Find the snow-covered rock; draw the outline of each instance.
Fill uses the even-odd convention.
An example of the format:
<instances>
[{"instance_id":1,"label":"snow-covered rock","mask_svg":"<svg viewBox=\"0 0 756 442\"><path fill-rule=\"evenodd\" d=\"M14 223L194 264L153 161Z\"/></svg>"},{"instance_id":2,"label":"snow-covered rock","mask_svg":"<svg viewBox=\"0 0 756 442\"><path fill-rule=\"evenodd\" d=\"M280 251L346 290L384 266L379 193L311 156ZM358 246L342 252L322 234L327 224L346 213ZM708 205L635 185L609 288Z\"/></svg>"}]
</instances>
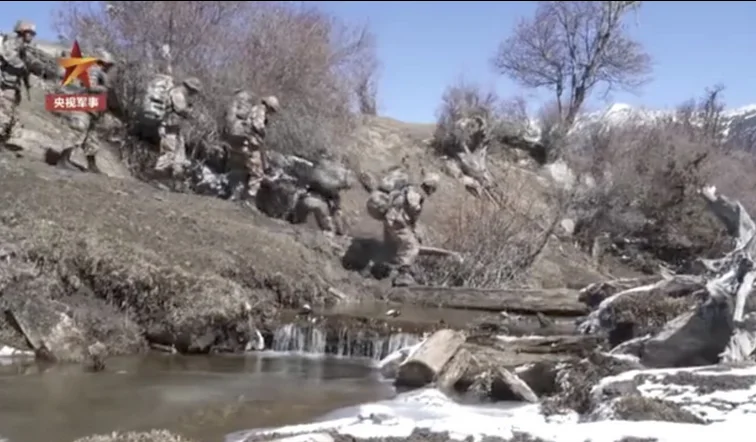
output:
<instances>
[{"instance_id":1,"label":"snow-covered rock","mask_svg":"<svg viewBox=\"0 0 756 442\"><path fill-rule=\"evenodd\" d=\"M599 405L595 418L610 419L616 416L614 408L617 402L628 395L636 394L645 398L661 400L675 404L706 422L726 422L735 418L756 418L756 366L747 366L736 368L721 366L709 366L707 367L647 370L634 370L603 379L592 391L593 399Z\"/></svg>"}]
</instances>

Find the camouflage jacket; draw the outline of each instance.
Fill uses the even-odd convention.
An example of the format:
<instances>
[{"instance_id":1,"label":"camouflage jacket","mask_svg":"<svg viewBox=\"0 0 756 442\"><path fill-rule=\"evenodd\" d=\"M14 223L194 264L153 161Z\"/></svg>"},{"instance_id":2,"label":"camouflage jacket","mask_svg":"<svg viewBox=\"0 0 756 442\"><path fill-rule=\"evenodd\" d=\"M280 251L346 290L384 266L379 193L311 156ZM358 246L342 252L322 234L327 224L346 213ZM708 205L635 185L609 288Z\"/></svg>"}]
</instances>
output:
<instances>
[{"instance_id":1,"label":"camouflage jacket","mask_svg":"<svg viewBox=\"0 0 756 442\"><path fill-rule=\"evenodd\" d=\"M226 131L228 135L240 137L249 135L250 127L250 118L253 107L249 93L237 93L227 108L225 117Z\"/></svg>"},{"instance_id":2,"label":"camouflage jacket","mask_svg":"<svg viewBox=\"0 0 756 442\"><path fill-rule=\"evenodd\" d=\"M6 37L3 41L0 47L0 78L4 87L15 88L20 88L22 82L28 74L25 58L25 48L26 44L20 38L12 37Z\"/></svg>"},{"instance_id":3,"label":"camouflage jacket","mask_svg":"<svg viewBox=\"0 0 756 442\"><path fill-rule=\"evenodd\" d=\"M398 229L408 227L414 229L419 219L425 200L425 196L422 190L413 185L407 185L400 189L391 192L389 199L389 206L385 216L386 223L393 229Z\"/></svg>"},{"instance_id":4,"label":"camouflage jacket","mask_svg":"<svg viewBox=\"0 0 756 442\"><path fill-rule=\"evenodd\" d=\"M257 104L252 107L250 112L249 121L250 127L254 134L261 138L264 138L266 133L266 129L268 122L268 116L266 107L262 104Z\"/></svg>"},{"instance_id":5,"label":"camouflage jacket","mask_svg":"<svg viewBox=\"0 0 756 442\"><path fill-rule=\"evenodd\" d=\"M110 90L113 84L114 74L114 68L109 69L107 73L100 66L95 66L89 70L90 80L90 85L88 92L97 94L106 93Z\"/></svg>"},{"instance_id":6,"label":"camouflage jacket","mask_svg":"<svg viewBox=\"0 0 756 442\"><path fill-rule=\"evenodd\" d=\"M171 89L168 94L170 107L165 117L164 125L169 128L179 128L187 120L191 117L191 106L186 89L182 86L178 86Z\"/></svg>"}]
</instances>

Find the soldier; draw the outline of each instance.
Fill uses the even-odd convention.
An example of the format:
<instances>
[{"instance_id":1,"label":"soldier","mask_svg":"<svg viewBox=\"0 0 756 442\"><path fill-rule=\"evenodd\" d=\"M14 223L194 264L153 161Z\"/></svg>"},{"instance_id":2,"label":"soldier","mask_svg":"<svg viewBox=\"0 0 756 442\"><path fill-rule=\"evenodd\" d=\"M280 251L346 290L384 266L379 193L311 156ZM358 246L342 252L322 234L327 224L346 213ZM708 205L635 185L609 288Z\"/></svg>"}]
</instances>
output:
<instances>
[{"instance_id":1,"label":"soldier","mask_svg":"<svg viewBox=\"0 0 756 442\"><path fill-rule=\"evenodd\" d=\"M280 109L280 105L278 99L274 96L269 96L262 99L259 104L252 107L249 119L250 131L248 139L248 145L243 148L247 178L246 188L248 197L254 199L263 177L267 168L267 161L264 144L268 122L268 115L277 113Z\"/></svg>"},{"instance_id":2,"label":"soldier","mask_svg":"<svg viewBox=\"0 0 756 442\"><path fill-rule=\"evenodd\" d=\"M388 199L383 222L384 240L393 253L393 264L398 272L392 282L394 286L407 286L415 283L411 272L413 264L420 252L420 244L415 230L426 198L433 194L437 189L439 177L433 173L425 176L419 190L415 185L407 185L390 193Z\"/></svg>"},{"instance_id":3,"label":"soldier","mask_svg":"<svg viewBox=\"0 0 756 442\"><path fill-rule=\"evenodd\" d=\"M0 113L0 141L5 142L10 138L16 119L16 110L22 99L21 88L22 84L26 88L28 96L30 86L29 81L29 70L27 66L27 58L25 49L32 41L36 34L36 26L31 22L19 20L14 27L15 37L9 37L4 39L0 48Z\"/></svg>"},{"instance_id":4,"label":"soldier","mask_svg":"<svg viewBox=\"0 0 756 442\"><path fill-rule=\"evenodd\" d=\"M113 84L113 76L114 72L113 67L115 62L111 54L104 50L100 50L98 60L96 66L89 70L90 78L90 86L87 92L97 94L108 94ZM94 133L98 127L106 111L98 112L89 112L89 120L82 143L80 145L86 157L87 163L87 171L94 173L101 173L96 161L96 154L99 148L93 137ZM61 154L59 165L69 168L77 168L70 163L73 147L64 150Z\"/></svg>"},{"instance_id":5,"label":"soldier","mask_svg":"<svg viewBox=\"0 0 756 442\"><path fill-rule=\"evenodd\" d=\"M202 86L200 80L194 77L189 77L180 85L173 88L168 92L168 108L158 131L160 138L160 155L153 170L160 173L170 170L173 177L181 177L187 164L185 148L185 141L182 135L182 127L191 117L191 108L195 97L201 92Z\"/></svg>"},{"instance_id":6,"label":"soldier","mask_svg":"<svg viewBox=\"0 0 756 442\"><path fill-rule=\"evenodd\" d=\"M254 201L268 166L264 146L264 142L269 115L278 112L280 105L278 100L274 95L262 99L259 104L252 105L252 96L248 91L238 90L235 95L226 112L226 139L230 146L229 159L232 170L232 176L243 174L244 188L241 195L233 195L233 199L247 199ZM240 190L236 186L235 193Z\"/></svg>"},{"instance_id":7,"label":"soldier","mask_svg":"<svg viewBox=\"0 0 756 442\"><path fill-rule=\"evenodd\" d=\"M307 179L305 188L298 198L292 217L291 222L295 224L305 222L309 213L313 214L319 228L329 235L335 234L340 236L345 234L345 229L341 203L340 192L351 188L355 180L354 173L341 163L327 156L321 158L313 167Z\"/></svg>"}]
</instances>

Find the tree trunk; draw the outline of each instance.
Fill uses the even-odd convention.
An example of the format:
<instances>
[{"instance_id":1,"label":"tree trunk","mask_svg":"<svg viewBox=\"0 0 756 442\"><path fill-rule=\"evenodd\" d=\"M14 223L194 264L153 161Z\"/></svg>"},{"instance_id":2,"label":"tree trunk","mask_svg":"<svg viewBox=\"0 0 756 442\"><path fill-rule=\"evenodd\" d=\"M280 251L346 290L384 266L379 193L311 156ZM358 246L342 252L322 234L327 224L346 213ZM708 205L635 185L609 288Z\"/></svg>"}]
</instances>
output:
<instances>
[{"instance_id":1,"label":"tree trunk","mask_svg":"<svg viewBox=\"0 0 756 442\"><path fill-rule=\"evenodd\" d=\"M470 352L463 348L460 348L444 368L437 381L437 386L442 390L449 391L453 389L455 385L465 374L468 369L471 362L471 356Z\"/></svg>"},{"instance_id":2,"label":"tree trunk","mask_svg":"<svg viewBox=\"0 0 756 442\"><path fill-rule=\"evenodd\" d=\"M445 366L465 341L464 333L448 329L444 329L436 332L427 339L399 368L395 385L413 388L419 388L434 382Z\"/></svg>"}]
</instances>

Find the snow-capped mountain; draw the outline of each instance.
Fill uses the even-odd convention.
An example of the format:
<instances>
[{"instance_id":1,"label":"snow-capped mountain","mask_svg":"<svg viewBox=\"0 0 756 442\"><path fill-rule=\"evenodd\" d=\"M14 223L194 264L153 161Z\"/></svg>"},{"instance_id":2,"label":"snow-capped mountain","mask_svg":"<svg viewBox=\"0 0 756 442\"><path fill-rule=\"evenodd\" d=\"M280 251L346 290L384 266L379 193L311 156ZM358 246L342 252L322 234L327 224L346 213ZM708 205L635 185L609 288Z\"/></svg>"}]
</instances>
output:
<instances>
[{"instance_id":1,"label":"snow-capped mountain","mask_svg":"<svg viewBox=\"0 0 756 442\"><path fill-rule=\"evenodd\" d=\"M676 121L677 117L677 110L662 110L637 107L622 103L614 103L602 111L586 113L577 120L575 130L580 130L591 126L596 123L607 124L611 126L633 123L635 124L652 123L664 120ZM737 139L752 140L756 141L756 104L725 110L722 115L723 135L728 142ZM697 118L693 117L693 124Z\"/></svg>"}]
</instances>

